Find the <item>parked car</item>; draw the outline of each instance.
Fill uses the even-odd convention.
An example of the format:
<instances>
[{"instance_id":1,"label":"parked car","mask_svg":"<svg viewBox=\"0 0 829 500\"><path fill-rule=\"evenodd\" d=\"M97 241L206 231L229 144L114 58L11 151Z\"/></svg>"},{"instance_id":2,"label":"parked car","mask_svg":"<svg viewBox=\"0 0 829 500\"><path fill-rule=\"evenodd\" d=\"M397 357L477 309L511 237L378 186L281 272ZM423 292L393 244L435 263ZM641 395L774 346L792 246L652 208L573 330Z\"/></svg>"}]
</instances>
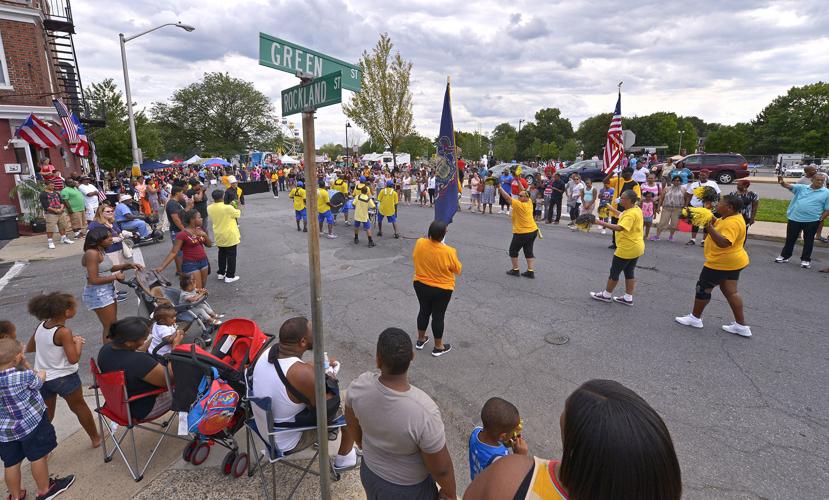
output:
<instances>
[{"instance_id":1,"label":"parked car","mask_svg":"<svg viewBox=\"0 0 829 500\"><path fill-rule=\"evenodd\" d=\"M531 183L532 183L538 178L539 172L539 169L522 164L514 163L500 163L490 169L496 178L502 176L505 170L508 172L520 165L521 169L521 176Z\"/></svg>"},{"instance_id":2,"label":"parked car","mask_svg":"<svg viewBox=\"0 0 829 500\"><path fill-rule=\"evenodd\" d=\"M585 179L590 179L594 182L601 183L606 175L602 172L603 160L590 160L584 160L576 162L570 166L556 172L560 174L563 181L567 182L570 176L573 172L577 172L583 181Z\"/></svg>"},{"instance_id":3,"label":"parked car","mask_svg":"<svg viewBox=\"0 0 829 500\"><path fill-rule=\"evenodd\" d=\"M804 175L804 166L800 164L794 165L788 166L783 168L783 177L792 177L799 178Z\"/></svg>"},{"instance_id":4,"label":"parked car","mask_svg":"<svg viewBox=\"0 0 829 500\"><path fill-rule=\"evenodd\" d=\"M689 155L676 163L680 168L685 167L692 171L695 177L703 167L711 172L710 178L721 184L730 184L736 179L744 178L749 176L748 163L746 159L740 154L728 153L703 153Z\"/></svg>"}]
</instances>

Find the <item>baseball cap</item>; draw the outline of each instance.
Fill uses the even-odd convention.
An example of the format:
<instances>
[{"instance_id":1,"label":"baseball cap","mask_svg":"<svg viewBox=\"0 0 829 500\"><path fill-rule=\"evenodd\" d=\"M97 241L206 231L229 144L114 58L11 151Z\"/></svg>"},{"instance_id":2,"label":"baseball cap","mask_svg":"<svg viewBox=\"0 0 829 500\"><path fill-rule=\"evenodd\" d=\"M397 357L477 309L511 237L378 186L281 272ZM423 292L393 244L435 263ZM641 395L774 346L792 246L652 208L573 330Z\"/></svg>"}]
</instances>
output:
<instances>
[{"instance_id":1,"label":"baseball cap","mask_svg":"<svg viewBox=\"0 0 829 500\"><path fill-rule=\"evenodd\" d=\"M303 187L304 185L304 183L302 181L298 181L297 184L298 187Z\"/></svg>"},{"instance_id":2,"label":"baseball cap","mask_svg":"<svg viewBox=\"0 0 829 500\"><path fill-rule=\"evenodd\" d=\"M386 186L389 187L393 187L394 183L392 180L388 180L386 183Z\"/></svg>"}]
</instances>

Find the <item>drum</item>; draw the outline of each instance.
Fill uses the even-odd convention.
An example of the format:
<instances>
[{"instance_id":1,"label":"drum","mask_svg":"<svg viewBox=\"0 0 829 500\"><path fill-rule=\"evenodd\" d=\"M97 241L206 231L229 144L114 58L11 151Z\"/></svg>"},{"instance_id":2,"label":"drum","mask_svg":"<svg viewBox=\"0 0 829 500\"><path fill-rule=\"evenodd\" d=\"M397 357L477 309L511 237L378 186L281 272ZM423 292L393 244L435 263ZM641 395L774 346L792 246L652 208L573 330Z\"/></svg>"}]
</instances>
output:
<instances>
[{"instance_id":1,"label":"drum","mask_svg":"<svg viewBox=\"0 0 829 500\"><path fill-rule=\"evenodd\" d=\"M345 196L341 192L334 190L330 190L329 193L330 200L329 201L332 213L339 213L340 209L344 206L346 201Z\"/></svg>"}]
</instances>

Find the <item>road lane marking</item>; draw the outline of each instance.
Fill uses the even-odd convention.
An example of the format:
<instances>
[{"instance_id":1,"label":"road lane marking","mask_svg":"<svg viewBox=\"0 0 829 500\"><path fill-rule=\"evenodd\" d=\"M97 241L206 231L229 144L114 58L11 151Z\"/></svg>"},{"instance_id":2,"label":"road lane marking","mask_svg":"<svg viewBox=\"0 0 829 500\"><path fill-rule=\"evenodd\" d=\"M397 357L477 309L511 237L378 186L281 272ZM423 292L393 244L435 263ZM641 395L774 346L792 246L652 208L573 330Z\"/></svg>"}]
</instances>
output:
<instances>
[{"instance_id":1,"label":"road lane marking","mask_svg":"<svg viewBox=\"0 0 829 500\"><path fill-rule=\"evenodd\" d=\"M16 261L14 265L10 268L2 278L0 278L0 292L4 289L6 285L23 270L27 264L25 261Z\"/></svg>"}]
</instances>

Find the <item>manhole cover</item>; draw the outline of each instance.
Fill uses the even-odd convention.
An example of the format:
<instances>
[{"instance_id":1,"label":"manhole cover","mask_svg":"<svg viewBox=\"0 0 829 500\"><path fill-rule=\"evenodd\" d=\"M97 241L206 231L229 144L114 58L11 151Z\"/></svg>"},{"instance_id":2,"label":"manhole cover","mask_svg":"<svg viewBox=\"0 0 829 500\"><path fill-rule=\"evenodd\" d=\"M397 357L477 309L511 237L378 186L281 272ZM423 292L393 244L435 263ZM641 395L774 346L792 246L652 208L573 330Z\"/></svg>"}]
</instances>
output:
<instances>
[{"instance_id":1,"label":"manhole cover","mask_svg":"<svg viewBox=\"0 0 829 500\"><path fill-rule=\"evenodd\" d=\"M548 334L544 340L548 343L554 345L563 345L568 343L570 339L566 336L555 335L553 334Z\"/></svg>"}]
</instances>

